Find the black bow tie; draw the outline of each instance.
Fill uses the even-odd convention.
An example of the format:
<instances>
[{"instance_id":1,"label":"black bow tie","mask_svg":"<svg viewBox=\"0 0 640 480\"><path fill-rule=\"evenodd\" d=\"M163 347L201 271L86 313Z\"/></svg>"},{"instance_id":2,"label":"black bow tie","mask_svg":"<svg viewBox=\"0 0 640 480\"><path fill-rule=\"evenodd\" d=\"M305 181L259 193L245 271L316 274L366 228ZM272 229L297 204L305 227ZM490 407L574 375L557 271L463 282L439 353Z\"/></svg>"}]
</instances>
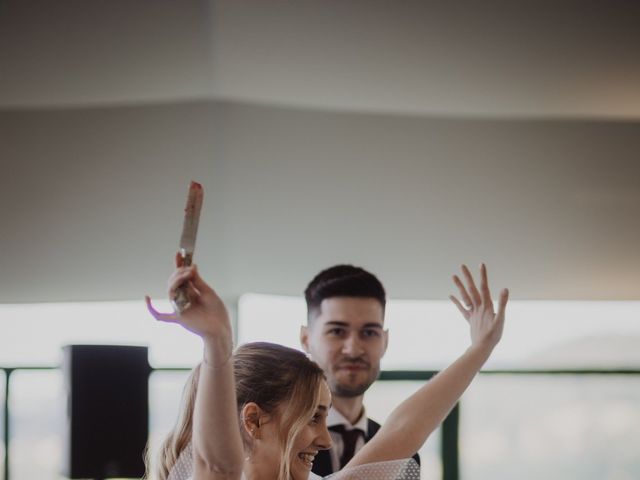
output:
<instances>
[{"instance_id":1,"label":"black bow tie","mask_svg":"<svg viewBox=\"0 0 640 480\"><path fill-rule=\"evenodd\" d=\"M355 454L355 447L357 442L360 437L364 437L364 432L360 429L356 428L347 430L344 425L336 425L329 427L329 430L340 434L342 437L344 445L343 451L340 460L340 468L342 469Z\"/></svg>"}]
</instances>

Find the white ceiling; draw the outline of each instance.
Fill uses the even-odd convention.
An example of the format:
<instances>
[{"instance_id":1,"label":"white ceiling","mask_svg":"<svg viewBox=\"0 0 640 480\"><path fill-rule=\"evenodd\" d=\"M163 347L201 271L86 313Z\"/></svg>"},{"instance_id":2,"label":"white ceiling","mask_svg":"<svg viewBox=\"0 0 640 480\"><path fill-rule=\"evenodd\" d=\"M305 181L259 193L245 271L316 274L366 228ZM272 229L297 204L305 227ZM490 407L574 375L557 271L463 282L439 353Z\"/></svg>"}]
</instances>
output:
<instances>
[{"instance_id":1,"label":"white ceiling","mask_svg":"<svg viewBox=\"0 0 640 480\"><path fill-rule=\"evenodd\" d=\"M400 1L318 1L284 2L255 0L214 2L214 94L219 96L309 107L418 114L525 117L570 116L639 118L640 112L640 6L638 2L566 1Z\"/></svg>"},{"instance_id":2,"label":"white ceiling","mask_svg":"<svg viewBox=\"0 0 640 480\"><path fill-rule=\"evenodd\" d=\"M10 0L0 4L0 107L8 108L157 102L207 98L247 101L305 108L410 114L469 116L639 118L640 110L640 3L625 1L442 1L322 0L289 2L277 0L147 0L129 1L65 0L50 2L35 0Z\"/></svg>"}]
</instances>

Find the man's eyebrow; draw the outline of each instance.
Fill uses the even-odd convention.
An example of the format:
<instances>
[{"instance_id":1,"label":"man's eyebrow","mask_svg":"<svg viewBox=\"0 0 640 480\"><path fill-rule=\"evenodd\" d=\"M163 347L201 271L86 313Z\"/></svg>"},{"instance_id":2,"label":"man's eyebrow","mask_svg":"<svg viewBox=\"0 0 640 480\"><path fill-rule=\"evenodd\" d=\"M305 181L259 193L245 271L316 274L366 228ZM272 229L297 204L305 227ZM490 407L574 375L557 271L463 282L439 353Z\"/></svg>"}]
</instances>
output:
<instances>
[{"instance_id":1,"label":"man's eyebrow","mask_svg":"<svg viewBox=\"0 0 640 480\"><path fill-rule=\"evenodd\" d=\"M347 322L332 320L333 321L328 321L323 325L328 326L351 327L351 325ZM372 328L383 329L383 327L380 323L370 322L363 325L362 328Z\"/></svg>"},{"instance_id":2,"label":"man's eyebrow","mask_svg":"<svg viewBox=\"0 0 640 480\"><path fill-rule=\"evenodd\" d=\"M363 328L372 328L383 329L383 326L378 323L368 323L364 325Z\"/></svg>"},{"instance_id":3,"label":"man's eyebrow","mask_svg":"<svg viewBox=\"0 0 640 480\"><path fill-rule=\"evenodd\" d=\"M325 322L324 326L334 326L349 327L350 325L346 322L339 321L335 320L333 320Z\"/></svg>"}]
</instances>

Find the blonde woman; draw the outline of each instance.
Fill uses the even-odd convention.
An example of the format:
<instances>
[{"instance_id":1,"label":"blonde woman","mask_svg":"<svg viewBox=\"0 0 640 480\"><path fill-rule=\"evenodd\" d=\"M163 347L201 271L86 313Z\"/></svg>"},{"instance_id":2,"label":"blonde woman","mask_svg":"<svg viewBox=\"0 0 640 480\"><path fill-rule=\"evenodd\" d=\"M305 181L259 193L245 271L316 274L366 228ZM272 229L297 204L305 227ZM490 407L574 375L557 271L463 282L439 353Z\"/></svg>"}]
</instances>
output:
<instances>
[{"instance_id":1,"label":"blonde woman","mask_svg":"<svg viewBox=\"0 0 640 480\"><path fill-rule=\"evenodd\" d=\"M226 308L216 293L200 276L196 266L183 267L177 255L178 267L169 280L169 297L173 298L178 287L187 283L191 306L180 314L162 314L154 310L147 297L148 310L159 320L178 323L202 338L204 344L203 361L194 371L186 387L183 409L177 425L162 447L156 477L160 480L303 480L318 478L311 473L313 459L319 450L330 448L331 441L326 425L326 415L331 402L330 392L319 367L299 351L267 343L246 344L233 352L231 327ZM419 479L419 471L411 458L446 416L488 358L502 335L508 291L503 289L495 312L488 284L486 267L482 264L479 290L466 266L461 267L467 285L457 276L453 276L463 301L450 297L470 325L471 345L454 363L434 377L395 409L377 434L352 459L343 470L330 478L372 480Z\"/></svg>"}]
</instances>

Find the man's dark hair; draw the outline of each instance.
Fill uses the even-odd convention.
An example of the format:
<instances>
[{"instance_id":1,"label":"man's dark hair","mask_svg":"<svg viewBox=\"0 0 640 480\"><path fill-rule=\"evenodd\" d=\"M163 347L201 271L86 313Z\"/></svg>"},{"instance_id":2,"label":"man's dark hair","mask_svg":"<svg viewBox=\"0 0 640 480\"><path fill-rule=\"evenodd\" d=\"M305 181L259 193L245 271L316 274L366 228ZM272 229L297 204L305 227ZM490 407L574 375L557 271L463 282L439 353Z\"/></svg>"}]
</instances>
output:
<instances>
[{"instance_id":1,"label":"man's dark hair","mask_svg":"<svg viewBox=\"0 0 640 480\"><path fill-rule=\"evenodd\" d=\"M305 289L305 299L307 304L308 318L312 319L318 314L322 301L327 298L340 297L350 297L373 298L380 302L384 310L386 303L386 294L383 286L376 276L362 268L351 265L337 265L326 269L317 274Z\"/></svg>"}]
</instances>

